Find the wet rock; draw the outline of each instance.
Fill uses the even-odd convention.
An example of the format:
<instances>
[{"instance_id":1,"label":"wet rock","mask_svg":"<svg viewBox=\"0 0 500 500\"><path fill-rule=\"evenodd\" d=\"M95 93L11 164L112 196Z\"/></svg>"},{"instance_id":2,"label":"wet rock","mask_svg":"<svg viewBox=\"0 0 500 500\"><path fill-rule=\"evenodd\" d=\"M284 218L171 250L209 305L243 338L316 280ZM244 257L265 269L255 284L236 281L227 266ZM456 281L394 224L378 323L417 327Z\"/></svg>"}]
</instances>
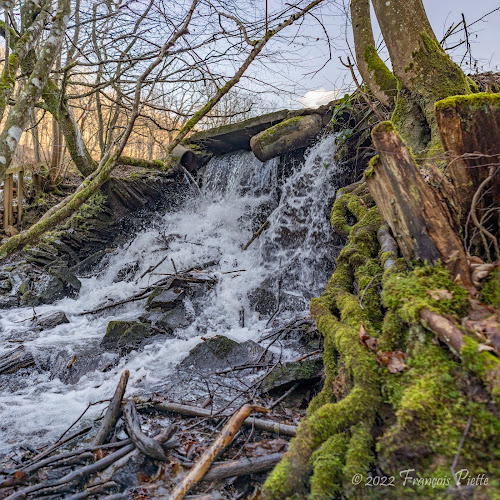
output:
<instances>
[{"instance_id":1,"label":"wet rock","mask_svg":"<svg viewBox=\"0 0 500 500\"><path fill-rule=\"evenodd\" d=\"M251 306L255 311L260 313L261 315L268 316L272 315L276 310L278 306L278 301L277 297L278 291L277 282L272 276L264 280L258 288L249 293L249 301Z\"/></svg>"},{"instance_id":2,"label":"wet rock","mask_svg":"<svg viewBox=\"0 0 500 500\"><path fill-rule=\"evenodd\" d=\"M57 264L49 267L46 273L34 275L33 273L20 285L17 291L20 296L20 304L23 306L33 307L43 304L48 304L67 296L74 297L79 291L82 283L70 271L66 266Z\"/></svg>"},{"instance_id":3,"label":"wet rock","mask_svg":"<svg viewBox=\"0 0 500 500\"><path fill-rule=\"evenodd\" d=\"M194 347L180 365L181 368L192 368L199 370L215 371L228 366L235 366L257 362L260 356L264 353L264 349L258 344L250 340L240 343L221 335L216 336L208 339Z\"/></svg>"},{"instance_id":4,"label":"wet rock","mask_svg":"<svg viewBox=\"0 0 500 500\"><path fill-rule=\"evenodd\" d=\"M12 287L10 280L6 279L8 280L0 280L0 293L9 292L11 291Z\"/></svg>"},{"instance_id":5,"label":"wet rock","mask_svg":"<svg viewBox=\"0 0 500 500\"><path fill-rule=\"evenodd\" d=\"M323 373L323 361L321 353L298 362L288 362L279 367L275 368L263 382L263 387L268 391L284 385L296 382L301 382L312 381L316 379L320 379Z\"/></svg>"},{"instance_id":6,"label":"wet rock","mask_svg":"<svg viewBox=\"0 0 500 500\"><path fill-rule=\"evenodd\" d=\"M188 326L190 322L184 304L180 301L174 308L166 311L159 309L155 309L148 312L139 318L140 321L149 323L153 326L165 330L176 330L174 329Z\"/></svg>"},{"instance_id":7,"label":"wet rock","mask_svg":"<svg viewBox=\"0 0 500 500\"><path fill-rule=\"evenodd\" d=\"M101 343L102 347L112 350L118 350L123 354L128 352L144 344L145 340L160 333L169 333L167 332L162 332L157 328L153 327L149 324L132 321L111 321L108 325L106 333Z\"/></svg>"},{"instance_id":8,"label":"wet rock","mask_svg":"<svg viewBox=\"0 0 500 500\"><path fill-rule=\"evenodd\" d=\"M69 323L68 319L63 311L55 311L57 312L49 313L39 317L34 320L34 326L39 329L42 330L53 328L61 324Z\"/></svg>"},{"instance_id":9,"label":"wet rock","mask_svg":"<svg viewBox=\"0 0 500 500\"><path fill-rule=\"evenodd\" d=\"M163 310L169 310L173 309L178 305L184 294L184 289L180 288L173 288L166 290L157 292L153 292L148 299L146 308L149 310L159 308Z\"/></svg>"},{"instance_id":10,"label":"wet rock","mask_svg":"<svg viewBox=\"0 0 500 500\"><path fill-rule=\"evenodd\" d=\"M11 296L0 295L0 310L3 309L8 309L16 307L18 307L19 303L18 298L15 296L9 295Z\"/></svg>"},{"instance_id":11,"label":"wet rock","mask_svg":"<svg viewBox=\"0 0 500 500\"><path fill-rule=\"evenodd\" d=\"M79 381L87 373L95 371L104 372L108 371L115 366L119 361L120 357L118 353L106 352L96 346L90 349L86 349L78 351L74 354L70 352L59 352L49 363L49 367L52 379L57 378L67 384L73 384Z\"/></svg>"}]
</instances>

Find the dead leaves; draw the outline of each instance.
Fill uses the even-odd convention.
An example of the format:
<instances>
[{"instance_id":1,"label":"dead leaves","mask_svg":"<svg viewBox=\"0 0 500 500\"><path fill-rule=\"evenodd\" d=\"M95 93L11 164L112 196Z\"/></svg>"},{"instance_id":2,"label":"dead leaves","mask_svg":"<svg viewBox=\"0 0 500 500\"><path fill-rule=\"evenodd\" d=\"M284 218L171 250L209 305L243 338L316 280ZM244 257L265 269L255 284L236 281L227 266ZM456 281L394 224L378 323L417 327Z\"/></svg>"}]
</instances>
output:
<instances>
[{"instance_id":1,"label":"dead leaves","mask_svg":"<svg viewBox=\"0 0 500 500\"><path fill-rule=\"evenodd\" d=\"M406 355L401 351L395 351L391 352L379 352L375 360L382 366L387 366L389 372L393 374L406 370L408 367L404 362Z\"/></svg>"},{"instance_id":2,"label":"dead leaves","mask_svg":"<svg viewBox=\"0 0 500 500\"><path fill-rule=\"evenodd\" d=\"M364 346L368 349L374 351L378 350L377 349L377 345L378 339L370 336L371 335L368 335L365 327L363 323L361 321L360 330L358 337L360 344Z\"/></svg>"},{"instance_id":3,"label":"dead leaves","mask_svg":"<svg viewBox=\"0 0 500 500\"><path fill-rule=\"evenodd\" d=\"M483 260L476 256L469 256L468 259L471 276L474 286L481 287L481 281L485 279L496 266L494 263L485 263Z\"/></svg>"},{"instance_id":4,"label":"dead leaves","mask_svg":"<svg viewBox=\"0 0 500 500\"><path fill-rule=\"evenodd\" d=\"M393 374L406 370L408 367L404 362L406 356L402 351L384 352L378 351L376 358L375 358L380 366L386 366L389 372ZM359 343L369 350L376 352L378 347L378 340L379 339L369 336L363 323L361 321L360 330L358 335Z\"/></svg>"},{"instance_id":5,"label":"dead leaves","mask_svg":"<svg viewBox=\"0 0 500 500\"><path fill-rule=\"evenodd\" d=\"M464 318L462 323L464 327L476 334L476 335L482 342L479 346L479 352L486 350L491 351L500 356L500 330L499 319L497 315L493 314L493 315L480 319L471 319L470 317Z\"/></svg>"},{"instance_id":6,"label":"dead leaves","mask_svg":"<svg viewBox=\"0 0 500 500\"><path fill-rule=\"evenodd\" d=\"M427 295L428 293L431 297L431 298L438 301L443 300L449 300L453 299L455 293L446 289L437 289L435 290L427 290Z\"/></svg>"}]
</instances>

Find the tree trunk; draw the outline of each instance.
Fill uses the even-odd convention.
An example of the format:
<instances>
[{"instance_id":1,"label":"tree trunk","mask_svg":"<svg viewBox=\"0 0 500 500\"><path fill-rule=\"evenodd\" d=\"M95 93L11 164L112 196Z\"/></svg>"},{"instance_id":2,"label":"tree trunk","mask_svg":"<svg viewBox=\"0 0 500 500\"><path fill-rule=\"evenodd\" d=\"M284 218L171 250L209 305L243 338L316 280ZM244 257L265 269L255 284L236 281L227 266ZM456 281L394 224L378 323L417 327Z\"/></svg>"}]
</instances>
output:
<instances>
[{"instance_id":1,"label":"tree trunk","mask_svg":"<svg viewBox=\"0 0 500 500\"><path fill-rule=\"evenodd\" d=\"M445 264L455 278L462 282L465 287L473 288L464 249L449 211L438 191L425 182L419 172L410 152L394 129L392 122L382 122L373 129L372 136L376 148L380 153L379 161L374 161L373 170L367 176L367 185L385 221L389 224L404 257L409 261L414 257L435 264L439 259Z\"/></svg>"},{"instance_id":2,"label":"tree trunk","mask_svg":"<svg viewBox=\"0 0 500 500\"><path fill-rule=\"evenodd\" d=\"M471 93L471 81L467 78L458 65L454 63L444 51L437 40L431 27L421 0L372 0L373 5L390 57L394 72L401 82L401 86L392 120L408 145L416 152L439 146L439 141L434 112L434 103L451 95Z\"/></svg>"},{"instance_id":3,"label":"tree trunk","mask_svg":"<svg viewBox=\"0 0 500 500\"><path fill-rule=\"evenodd\" d=\"M38 59L22 93L9 113L0 137L0 179L4 177L5 172L9 167L25 126L29 118L30 112L40 97L49 77L50 71L59 52L66 27L69 20L70 10L70 0L59 0L58 9L51 28L49 37L45 42L42 53Z\"/></svg>"},{"instance_id":4,"label":"tree trunk","mask_svg":"<svg viewBox=\"0 0 500 500\"><path fill-rule=\"evenodd\" d=\"M473 94L469 96L452 97L436 103L436 117L444 149L449 157L447 171L455 189L461 223L465 225L474 195L482 182L488 177L490 166L498 163L500 156L500 94ZM499 204L500 196L500 176L497 171L495 176L482 197L480 207L492 207ZM497 211L493 232L497 232L500 225L500 212Z\"/></svg>"},{"instance_id":5,"label":"tree trunk","mask_svg":"<svg viewBox=\"0 0 500 500\"><path fill-rule=\"evenodd\" d=\"M397 80L377 53L371 24L370 9L370 0L352 0L350 7L355 47L356 60L358 69L363 80L368 86L375 96L378 99L386 106L393 106L397 91Z\"/></svg>"}]
</instances>

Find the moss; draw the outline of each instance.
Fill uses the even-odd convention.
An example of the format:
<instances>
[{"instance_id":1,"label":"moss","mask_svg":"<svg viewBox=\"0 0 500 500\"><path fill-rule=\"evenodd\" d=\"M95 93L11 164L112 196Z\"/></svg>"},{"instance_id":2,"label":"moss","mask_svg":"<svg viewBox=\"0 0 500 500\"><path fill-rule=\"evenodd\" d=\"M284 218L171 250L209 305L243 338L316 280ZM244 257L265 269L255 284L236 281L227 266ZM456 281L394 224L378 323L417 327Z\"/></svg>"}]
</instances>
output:
<instances>
[{"instance_id":1,"label":"moss","mask_svg":"<svg viewBox=\"0 0 500 500\"><path fill-rule=\"evenodd\" d=\"M387 96L391 98L395 98L397 93L397 80L393 73L388 69L386 65L380 57L376 49L373 45L368 45L365 50L364 55L364 59L376 83Z\"/></svg>"},{"instance_id":2,"label":"moss","mask_svg":"<svg viewBox=\"0 0 500 500\"><path fill-rule=\"evenodd\" d=\"M429 266L418 267L408 274L393 274L386 279L382 296L382 300L385 306L398 312L399 316L408 323L417 322L419 311L425 307L441 314L454 315L458 318L465 314L468 305L467 300L467 292L453 281L447 269L439 264L433 267ZM437 290L445 290L441 295L434 293L434 299L431 293Z\"/></svg>"},{"instance_id":3,"label":"moss","mask_svg":"<svg viewBox=\"0 0 500 500\"><path fill-rule=\"evenodd\" d=\"M342 490L344 480L343 467L346 452L348 448L349 441L347 433L340 433L332 436L325 441L318 450L314 452L311 459L313 464L314 472L310 481L310 493L309 498L312 500L321 500L331 498Z\"/></svg>"},{"instance_id":4,"label":"moss","mask_svg":"<svg viewBox=\"0 0 500 500\"><path fill-rule=\"evenodd\" d=\"M363 175L364 179L370 178L371 177L375 174L375 170L380 161L380 157L379 155L375 155L375 156L371 158L368 164L368 168L365 170Z\"/></svg>"},{"instance_id":5,"label":"moss","mask_svg":"<svg viewBox=\"0 0 500 500\"><path fill-rule=\"evenodd\" d=\"M491 272L485 281L482 288L481 293L482 300L486 303L489 304L498 309L500 309L500 268L498 267L493 271Z\"/></svg>"},{"instance_id":6,"label":"moss","mask_svg":"<svg viewBox=\"0 0 500 500\"><path fill-rule=\"evenodd\" d=\"M303 116L297 116L283 121L271 127L260 133L256 136L255 141L263 146L266 146L274 142L275 138L284 132L299 125L300 121L305 117Z\"/></svg>"},{"instance_id":7,"label":"moss","mask_svg":"<svg viewBox=\"0 0 500 500\"><path fill-rule=\"evenodd\" d=\"M456 108L457 106L465 104L468 109L474 110L478 109L482 110L489 105L496 107L494 108L500 107L500 93L488 93L484 92L482 93L478 93L466 95L452 95L435 103L435 111L442 111L451 108Z\"/></svg>"}]
</instances>

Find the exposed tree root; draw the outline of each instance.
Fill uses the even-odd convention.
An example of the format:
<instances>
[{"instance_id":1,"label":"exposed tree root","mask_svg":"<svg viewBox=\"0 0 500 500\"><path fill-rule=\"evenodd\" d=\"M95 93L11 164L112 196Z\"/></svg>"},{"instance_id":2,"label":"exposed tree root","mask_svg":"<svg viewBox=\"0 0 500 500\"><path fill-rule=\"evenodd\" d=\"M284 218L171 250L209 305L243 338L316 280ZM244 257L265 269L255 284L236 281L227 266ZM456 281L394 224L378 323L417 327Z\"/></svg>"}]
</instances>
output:
<instances>
[{"instance_id":1,"label":"exposed tree root","mask_svg":"<svg viewBox=\"0 0 500 500\"><path fill-rule=\"evenodd\" d=\"M324 358L325 378L323 389L310 404L307 418L302 421L288 451L266 481L263 493L265 499L282 499L387 498L387 489L375 489L364 486L370 473L394 476L393 498L408 495L447 498L446 488L454 483L450 470L466 425L470 426L460 454L458 468L468 468L474 476L483 473L492 480L499 463L492 458L497 447L500 422L494 403L497 389L493 377L499 360L492 353L478 352L478 341L455 326L469 312L468 292L452 280L448 270L439 264L433 267L420 265L410 272L405 261L397 258L397 249L364 185L359 183L340 190L332 211L332 225L347 237L347 243L337 259L337 266L322 296L311 301L311 313L325 340ZM439 346L433 335L441 336L428 322L427 314L425 310L435 317L447 318L461 335L459 358L445 344ZM392 371L381 360L381 353L390 358L395 350L404 352L404 362ZM434 480L403 484L398 471L412 468L416 477ZM372 350L360 342L360 329L373 339L376 347ZM338 391L339 376L347 380L347 394ZM360 485L352 484L355 473L364 477ZM362 309L358 298L364 293Z\"/></svg>"}]
</instances>

